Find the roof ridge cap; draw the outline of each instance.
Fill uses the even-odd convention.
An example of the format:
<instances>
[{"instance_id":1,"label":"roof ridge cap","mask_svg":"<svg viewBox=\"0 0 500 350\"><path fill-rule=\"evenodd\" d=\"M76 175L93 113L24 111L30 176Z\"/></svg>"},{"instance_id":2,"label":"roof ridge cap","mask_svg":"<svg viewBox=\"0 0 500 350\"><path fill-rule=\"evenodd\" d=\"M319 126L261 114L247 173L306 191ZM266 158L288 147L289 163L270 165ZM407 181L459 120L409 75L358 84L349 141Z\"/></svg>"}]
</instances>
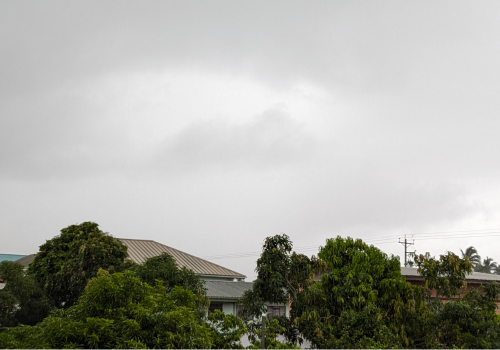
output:
<instances>
[{"instance_id":1,"label":"roof ridge cap","mask_svg":"<svg viewBox=\"0 0 500 350\"><path fill-rule=\"evenodd\" d=\"M180 250L167 245L150 239L134 239L122 238L118 238L116 239L123 240L132 240L147 241L156 243L163 246L194 258L197 259L201 260L213 265L231 272L236 276L241 276L246 278L247 276L223 266L217 264L202 258L193 255Z\"/></svg>"},{"instance_id":2,"label":"roof ridge cap","mask_svg":"<svg viewBox=\"0 0 500 350\"><path fill-rule=\"evenodd\" d=\"M149 240L151 241L159 244L174 250L187 255L196 259L198 259L207 262L211 264L219 267L232 272L240 276L246 276L240 273L223 266L217 264L207 260L191 254L172 247L162 243L153 240Z\"/></svg>"}]
</instances>

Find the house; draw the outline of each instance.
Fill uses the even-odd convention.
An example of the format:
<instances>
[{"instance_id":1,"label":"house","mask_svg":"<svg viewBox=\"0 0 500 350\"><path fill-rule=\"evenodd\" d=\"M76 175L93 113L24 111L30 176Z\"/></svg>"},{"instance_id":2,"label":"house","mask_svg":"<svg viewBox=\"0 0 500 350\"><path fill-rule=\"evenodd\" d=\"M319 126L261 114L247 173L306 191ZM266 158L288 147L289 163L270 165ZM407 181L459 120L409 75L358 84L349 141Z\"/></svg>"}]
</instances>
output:
<instances>
[{"instance_id":1,"label":"house","mask_svg":"<svg viewBox=\"0 0 500 350\"><path fill-rule=\"evenodd\" d=\"M245 291L252 289L253 285L253 282L236 281L231 282L229 281L209 281L210 280L204 282L207 289L207 296L210 300L209 312L212 312L216 310L220 310L227 314L238 315L239 308L238 301L242 298ZM289 305L288 304L267 305L267 314L274 316L289 316Z\"/></svg>"},{"instance_id":2,"label":"house","mask_svg":"<svg viewBox=\"0 0 500 350\"><path fill-rule=\"evenodd\" d=\"M246 277L245 275L181 251L152 240L132 239L119 239L128 249L129 258L136 263L142 263L148 258L160 255L165 252L171 255L174 259L179 267L185 267L192 270L203 280L243 281ZM35 254L26 255L0 254L0 261L5 260L15 261L21 263L26 269L34 259Z\"/></svg>"},{"instance_id":3,"label":"house","mask_svg":"<svg viewBox=\"0 0 500 350\"><path fill-rule=\"evenodd\" d=\"M185 267L192 270L201 280L236 281L243 281L247 276L219 265L197 257L157 242L152 240L132 239L119 239L128 249L129 258L136 263L142 263L147 259L165 253L170 254L174 259L179 267Z\"/></svg>"},{"instance_id":4,"label":"house","mask_svg":"<svg viewBox=\"0 0 500 350\"><path fill-rule=\"evenodd\" d=\"M462 292L462 294L474 289L478 289L480 285L491 283L495 281L500 284L500 275L484 273L474 272L467 276L465 280L467 284L466 288ZM412 284L420 286L424 286L425 282L422 276L418 272L418 268L405 267L401 267L401 273L406 279L406 280ZM453 299L458 299L462 297L462 295L459 295L452 298L439 297L444 302ZM500 314L500 299L497 302L497 314ZM431 296L436 296L436 290L431 290Z\"/></svg>"},{"instance_id":5,"label":"house","mask_svg":"<svg viewBox=\"0 0 500 350\"><path fill-rule=\"evenodd\" d=\"M245 291L252 288L253 283L243 281L247 277L240 273L165 245L152 240L130 239L119 239L123 244L127 246L128 250L129 258L136 263L142 263L148 258L160 255L165 252L171 255L177 263L179 267L185 267L191 269L198 277L204 281L210 303L209 312L212 312L218 309L228 314L238 315L238 300L242 298ZM289 316L289 306L284 304L282 305L267 305L268 314L277 316L284 315Z\"/></svg>"},{"instance_id":6,"label":"house","mask_svg":"<svg viewBox=\"0 0 500 350\"><path fill-rule=\"evenodd\" d=\"M238 311L237 301L242 298L244 292L252 288L253 283L244 281L246 277L245 275L222 266L200 258L152 240L118 238L127 248L129 258L136 263L143 263L146 259L157 256L163 253L167 253L173 257L179 267L185 267L192 270L201 280L203 280L207 289L207 295L211 303L210 308L210 312L218 309L227 313L237 315ZM268 313L276 316L289 314L289 309L288 305L270 305L268 308ZM10 260L19 262L26 267L33 261L35 254L14 256L10 254Z\"/></svg>"}]
</instances>

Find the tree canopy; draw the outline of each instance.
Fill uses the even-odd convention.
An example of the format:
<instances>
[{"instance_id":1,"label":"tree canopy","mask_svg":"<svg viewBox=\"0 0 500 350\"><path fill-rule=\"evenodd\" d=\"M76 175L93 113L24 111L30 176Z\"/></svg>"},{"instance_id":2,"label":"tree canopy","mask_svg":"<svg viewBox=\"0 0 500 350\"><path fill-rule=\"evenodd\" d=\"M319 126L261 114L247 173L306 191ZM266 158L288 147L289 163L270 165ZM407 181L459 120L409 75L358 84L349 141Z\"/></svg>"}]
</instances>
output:
<instances>
[{"instance_id":1,"label":"tree canopy","mask_svg":"<svg viewBox=\"0 0 500 350\"><path fill-rule=\"evenodd\" d=\"M192 292L177 286L168 293L160 280L152 287L138 279L132 271L111 274L101 269L97 277L91 280L74 306L67 309L58 309L36 326L27 326L10 329L0 334L0 348L208 348L212 345L208 325L199 323L195 311L196 296Z\"/></svg>"},{"instance_id":2,"label":"tree canopy","mask_svg":"<svg viewBox=\"0 0 500 350\"><path fill-rule=\"evenodd\" d=\"M262 248L262 254L258 260L256 269L257 277L251 290L246 291L243 295L241 313L244 315L259 318L262 313L267 312L265 304L291 304L294 311L296 301L301 297L301 292L308 289L314 282L314 273L322 271L326 265L314 256L310 258L305 255L292 252L293 245L289 237L285 233L266 238ZM302 340L297 329L294 324L289 318L282 317L277 321L281 326L274 328L282 330L282 334L291 342L301 342Z\"/></svg>"},{"instance_id":3,"label":"tree canopy","mask_svg":"<svg viewBox=\"0 0 500 350\"><path fill-rule=\"evenodd\" d=\"M291 309L295 311L295 321L300 331L316 348L416 347L423 342L424 332L422 324L426 316L426 307L421 289L408 283L401 274L399 258L387 255L374 246L370 246L360 240L338 237L327 240L326 245L320 248L319 258L327 264L328 272L322 276L321 281L305 291L301 303L293 304Z\"/></svg>"},{"instance_id":4,"label":"tree canopy","mask_svg":"<svg viewBox=\"0 0 500 350\"><path fill-rule=\"evenodd\" d=\"M50 304L48 298L33 277L27 274L22 265L18 263L9 261L2 261L0 264L0 275L6 283L4 289L0 290L0 326L5 327L17 326L19 324L33 325L40 321L47 316L50 310Z\"/></svg>"},{"instance_id":5,"label":"tree canopy","mask_svg":"<svg viewBox=\"0 0 500 350\"><path fill-rule=\"evenodd\" d=\"M42 245L28 269L28 273L33 275L36 280L42 287L56 308L67 308L75 304L88 282L97 275L97 271L101 268L110 271L121 271L126 267L124 264L127 257L127 248L120 241L101 231L96 223L90 222L85 222L78 225L72 225L62 229L60 234Z\"/></svg>"},{"instance_id":6,"label":"tree canopy","mask_svg":"<svg viewBox=\"0 0 500 350\"><path fill-rule=\"evenodd\" d=\"M175 286L180 286L192 292L197 297L196 302L198 313L200 319L204 317L207 311L209 304L209 300L206 296L206 289L203 281L191 270L185 267L179 268L173 257L167 253L163 253L157 256L149 258L142 264L133 264L129 269L135 272L138 278L150 285L154 285L156 280L161 280L168 294Z\"/></svg>"}]
</instances>

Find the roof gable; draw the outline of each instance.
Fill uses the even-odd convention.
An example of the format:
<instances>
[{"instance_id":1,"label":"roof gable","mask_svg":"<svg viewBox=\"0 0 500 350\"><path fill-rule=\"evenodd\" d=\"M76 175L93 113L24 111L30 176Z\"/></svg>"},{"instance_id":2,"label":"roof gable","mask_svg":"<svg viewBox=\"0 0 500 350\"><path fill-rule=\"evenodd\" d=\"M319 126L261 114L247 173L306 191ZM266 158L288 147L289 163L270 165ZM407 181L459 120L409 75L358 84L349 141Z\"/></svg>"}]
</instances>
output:
<instances>
[{"instance_id":1,"label":"roof gable","mask_svg":"<svg viewBox=\"0 0 500 350\"><path fill-rule=\"evenodd\" d=\"M246 276L242 274L205 260L181 251L162 244L152 240L128 239L124 239L118 238L128 249L128 253L131 260L137 263L142 263L148 258L160 255L165 252L171 255L177 263L179 267L185 267L194 271L196 275L207 276L212 276L234 278L246 278Z\"/></svg>"}]
</instances>

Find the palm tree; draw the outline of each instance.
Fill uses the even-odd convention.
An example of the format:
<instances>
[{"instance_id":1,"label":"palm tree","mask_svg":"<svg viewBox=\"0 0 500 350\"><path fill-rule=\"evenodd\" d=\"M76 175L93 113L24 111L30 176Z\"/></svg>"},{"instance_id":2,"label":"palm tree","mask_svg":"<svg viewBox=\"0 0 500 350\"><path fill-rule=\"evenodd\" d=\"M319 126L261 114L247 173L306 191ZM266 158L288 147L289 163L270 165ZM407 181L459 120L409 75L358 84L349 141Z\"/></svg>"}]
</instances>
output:
<instances>
[{"instance_id":1,"label":"palm tree","mask_svg":"<svg viewBox=\"0 0 500 350\"><path fill-rule=\"evenodd\" d=\"M465 252L460 249L461 250L462 258L468 257L470 262L473 264L474 268L481 265L481 258L478 254L477 250L472 246L469 246L465 251Z\"/></svg>"},{"instance_id":2,"label":"palm tree","mask_svg":"<svg viewBox=\"0 0 500 350\"><path fill-rule=\"evenodd\" d=\"M492 260L494 259L487 257L483 261L483 263L477 266L476 265L475 271L477 272L488 273L492 273L492 269L496 271L497 267L497 263Z\"/></svg>"},{"instance_id":3,"label":"palm tree","mask_svg":"<svg viewBox=\"0 0 500 350\"><path fill-rule=\"evenodd\" d=\"M497 265L493 272L494 273L498 275L500 275L500 265Z\"/></svg>"}]
</instances>

